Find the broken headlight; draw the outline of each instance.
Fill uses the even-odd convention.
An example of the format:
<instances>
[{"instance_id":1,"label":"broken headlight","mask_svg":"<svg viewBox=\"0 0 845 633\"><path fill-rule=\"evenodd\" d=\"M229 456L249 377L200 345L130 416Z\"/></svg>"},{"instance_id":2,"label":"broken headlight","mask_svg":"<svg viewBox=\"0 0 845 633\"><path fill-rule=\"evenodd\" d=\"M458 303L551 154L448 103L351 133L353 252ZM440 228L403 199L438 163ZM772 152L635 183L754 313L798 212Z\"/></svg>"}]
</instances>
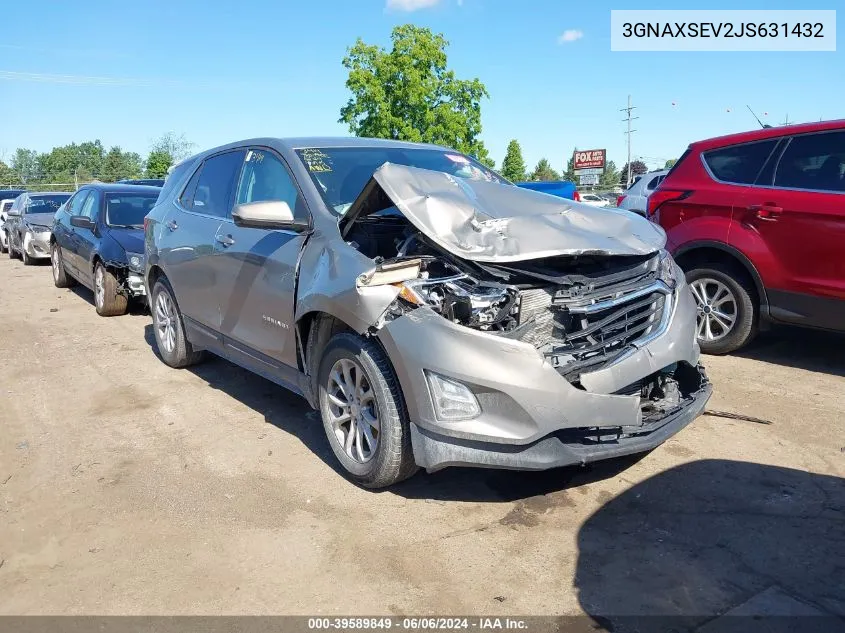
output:
<instances>
[{"instance_id":1,"label":"broken headlight","mask_svg":"<svg viewBox=\"0 0 845 633\"><path fill-rule=\"evenodd\" d=\"M143 272L144 262L144 255L135 253L127 253L127 256L129 268L132 272L140 273Z\"/></svg>"},{"instance_id":2,"label":"broken headlight","mask_svg":"<svg viewBox=\"0 0 845 633\"><path fill-rule=\"evenodd\" d=\"M657 278L671 289L675 288L683 273L677 265L669 252L665 250L660 250L657 272Z\"/></svg>"},{"instance_id":3,"label":"broken headlight","mask_svg":"<svg viewBox=\"0 0 845 633\"><path fill-rule=\"evenodd\" d=\"M515 327L518 302L518 291L512 288L495 285L480 284L467 275L455 275L448 277L429 279L423 278L401 282L399 296L407 302L417 305L427 305L449 320L465 326L486 330L508 330Z\"/></svg>"}]
</instances>

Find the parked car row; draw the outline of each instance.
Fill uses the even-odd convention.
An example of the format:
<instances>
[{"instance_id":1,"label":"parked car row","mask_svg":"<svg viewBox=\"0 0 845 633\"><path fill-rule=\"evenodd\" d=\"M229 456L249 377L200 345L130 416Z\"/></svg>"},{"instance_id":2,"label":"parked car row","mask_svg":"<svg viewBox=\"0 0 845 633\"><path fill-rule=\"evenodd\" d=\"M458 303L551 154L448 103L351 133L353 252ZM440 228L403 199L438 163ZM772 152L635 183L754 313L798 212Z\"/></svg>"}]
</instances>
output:
<instances>
[{"instance_id":1,"label":"parked car row","mask_svg":"<svg viewBox=\"0 0 845 633\"><path fill-rule=\"evenodd\" d=\"M136 185L89 185L78 190L55 215L49 244L55 285L62 287L76 280L93 288L99 314L119 314L133 296L148 293L156 347L163 362L177 369L198 363L210 352L301 394L320 414L329 444L340 465L353 481L373 488L395 484L422 467L431 471L455 465L538 470L651 450L701 413L713 389L699 363L694 300L683 274L665 248L664 230L635 214L565 200L512 185L470 157L442 147L373 139L265 138L239 142L205 151L176 165L159 191Z\"/></svg>"}]
</instances>

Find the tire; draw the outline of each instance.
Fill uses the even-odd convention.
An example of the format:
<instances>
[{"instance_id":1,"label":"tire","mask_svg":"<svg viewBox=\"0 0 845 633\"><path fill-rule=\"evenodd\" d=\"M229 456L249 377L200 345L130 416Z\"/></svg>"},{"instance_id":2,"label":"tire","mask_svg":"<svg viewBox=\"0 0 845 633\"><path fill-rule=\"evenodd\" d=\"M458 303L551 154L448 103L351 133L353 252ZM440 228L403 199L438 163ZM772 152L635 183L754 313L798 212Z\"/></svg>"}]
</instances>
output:
<instances>
[{"instance_id":1,"label":"tire","mask_svg":"<svg viewBox=\"0 0 845 633\"><path fill-rule=\"evenodd\" d=\"M20 254L24 265L27 266L31 266L35 264L35 260L28 255L26 251L23 247L23 242Z\"/></svg>"},{"instance_id":2,"label":"tire","mask_svg":"<svg viewBox=\"0 0 845 633\"><path fill-rule=\"evenodd\" d=\"M7 253L8 251L8 246L3 243L1 239L0 242L0 253ZM8 244L8 240L7 238L6 244Z\"/></svg>"},{"instance_id":3,"label":"tire","mask_svg":"<svg viewBox=\"0 0 845 633\"><path fill-rule=\"evenodd\" d=\"M716 355L726 354L737 350L746 345L756 336L759 310L755 291L751 281L735 272L730 266L718 263L704 263L686 272L686 278L698 306L696 330L700 347L704 353ZM710 305L710 332L718 335L709 339L707 335L706 312L706 305ZM731 295L725 302L719 304L713 299L719 299L723 288ZM702 303L702 293L706 294L709 302ZM728 322L729 328L722 327L720 322ZM729 306L731 301L734 307L732 313ZM733 322L722 317L733 317ZM713 315L714 308L720 310ZM721 314L720 318L716 319L716 314Z\"/></svg>"},{"instance_id":4,"label":"tire","mask_svg":"<svg viewBox=\"0 0 845 633\"><path fill-rule=\"evenodd\" d=\"M59 245L54 242L51 246L51 265L53 274L54 284L57 288L68 288L76 285L76 281L72 276L68 275L64 266L62 253Z\"/></svg>"},{"instance_id":5,"label":"tire","mask_svg":"<svg viewBox=\"0 0 845 633\"><path fill-rule=\"evenodd\" d=\"M11 233L7 233L7 246L8 244L7 253L10 260L16 258L15 251L12 244L12 238Z\"/></svg>"},{"instance_id":6,"label":"tire","mask_svg":"<svg viewBox=\"0 0 845 633\"><path fill-rule=\"evenodd\" d=\"M184 368L201 362L205 356L204 351L195 351L185 335L184 322L173 292L166 278L160 278L154 285L150 302L150 308L153 320L153 327L157 348L160 356L167 365L174 368ZM172 333L166 326L164 318L171 320L166 325L172 325Z\"/></svg>"},{"instance_id":7,"label":"tire","mask_svg":"<svg viewBox=\"0 0 845 633\"><path fill-rule=\"evenodd\" d=\"M122 315L126 313L128 304L128 298L119 291L119 285L114 275L103 266L103 264L98 262L95 267L95 282L94 286L95 303L95 307L98 314L105 317Z\"/></svg>"},{"instance_id":8,"label":"tire","mask_svg":"<svg viewBox=\"0 0 845 633\"><path fill-rule=\"evenodd\" d=\"M390 486L413 475L418 469L413 459L408 418L403 397L392 367L386 355L375 343L357 335L345 332L337 334L330 340L322 354L318 376L319 404L325 432L333 452L350 479L362 486L375 489ZM353 392L359 372L362 378L358 392L368 394L365 399L347 398L334 376L346 385L344 374L349 376ZM367 428L376 445L374 449L363 431L356 434L352 433L353 425L359 423ZM350 414L349 422L335 425L335 421L343 414ZM345 409L333 403L340 401L347 401L351 405ZM344 363L349 370L349 374L338 368ZM377 428L364 420L377 420ZM345 441L351 434L353 438L349 443Z\"/></svg>"}]
</instances>

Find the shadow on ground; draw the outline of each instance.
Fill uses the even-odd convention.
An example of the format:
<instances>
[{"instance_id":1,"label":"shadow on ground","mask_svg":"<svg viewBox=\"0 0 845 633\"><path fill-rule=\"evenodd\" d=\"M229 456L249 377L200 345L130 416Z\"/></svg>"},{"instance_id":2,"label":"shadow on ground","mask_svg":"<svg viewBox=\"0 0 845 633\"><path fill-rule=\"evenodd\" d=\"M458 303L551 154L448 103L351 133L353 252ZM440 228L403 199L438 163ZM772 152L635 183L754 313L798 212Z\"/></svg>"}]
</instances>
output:
<instances>
[{"instance_id":1,"label":"shadow on ground","mask_svg":"<svg viewBox=\"0 0 845 633\"><path fill-rule=\"evenodd\" d=\"M791 327L780 326L761 334L747 347L733 354L736 356L817 372L845 377L845 334Z\"/></svg>"},{"instance_id":2,"label":"shadow on ground","mask_svg":"<svg viewBox=\"0 0 845 633\"><path fill-rule=\"evenodd\" d=\"M845 589L845 479L759 464L721 460L705 460L681 465L654 476L606 503L584 523L578 534L579 557L575 581L582 609L608 631L676 631L842 631L845 625ZM822 618L755 620L737 615L835 614L841 618ZM661 620L635 616L672 616ZM718 617L737 608L729 618Z\"/></svg>"},{"instance_id":3,"label":"shadow on ground","mask_svg":"<svg viewBox=\"0 0 845 633\"><path fill-rule=\"evenodd\" d=\"M465 468L448 468L432 474L421 472L408 480L381 492L410 498L452 501L508 502L549 493L615 476L641 459L642 454L580 467L562 468L539 472L526 472ZM234 364L211 355L207 361L187 368L210 386L223 392L264 416L265 422L298 438L307 448L328 465L340 476L345 476L330 448L318 413L312 410L305 400L282 387ZM152 324L147 324L144 333L145 340L159 358Z\"/></svg>"}]
</instances>

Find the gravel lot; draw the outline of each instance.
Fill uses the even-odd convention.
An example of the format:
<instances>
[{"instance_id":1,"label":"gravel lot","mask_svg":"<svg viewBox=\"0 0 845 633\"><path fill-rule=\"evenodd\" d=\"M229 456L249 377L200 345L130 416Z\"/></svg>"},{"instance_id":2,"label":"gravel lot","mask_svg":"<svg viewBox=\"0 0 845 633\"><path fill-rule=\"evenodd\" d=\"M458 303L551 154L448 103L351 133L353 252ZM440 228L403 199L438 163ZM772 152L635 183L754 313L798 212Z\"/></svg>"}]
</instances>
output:
<instances>
[{"instance_id":1,"label":"gravel lot","mask_svg":"<svg viewBox=\"0 0 845 633\"><path fill-rule=\"evenodd\" d=\"M357 488L337 473L318 418L299 397L219 359L188 370L170 370L153 354L150 316L140 311L118 318L98 318L87 289L54 289L49 266L26 267L3 256L0 262L0 614L578 614L669 613L689 615L695 628L739 606L831 612L845 617L845 352L841 336L785 329L762 337L747 351L735 356L704 358L716 391L708 407L769 419L771 425L704 416L660 448L640 458L536 474L452 469L418 476L389 491L371 492Z\"/></svg>"}]
</instances>

